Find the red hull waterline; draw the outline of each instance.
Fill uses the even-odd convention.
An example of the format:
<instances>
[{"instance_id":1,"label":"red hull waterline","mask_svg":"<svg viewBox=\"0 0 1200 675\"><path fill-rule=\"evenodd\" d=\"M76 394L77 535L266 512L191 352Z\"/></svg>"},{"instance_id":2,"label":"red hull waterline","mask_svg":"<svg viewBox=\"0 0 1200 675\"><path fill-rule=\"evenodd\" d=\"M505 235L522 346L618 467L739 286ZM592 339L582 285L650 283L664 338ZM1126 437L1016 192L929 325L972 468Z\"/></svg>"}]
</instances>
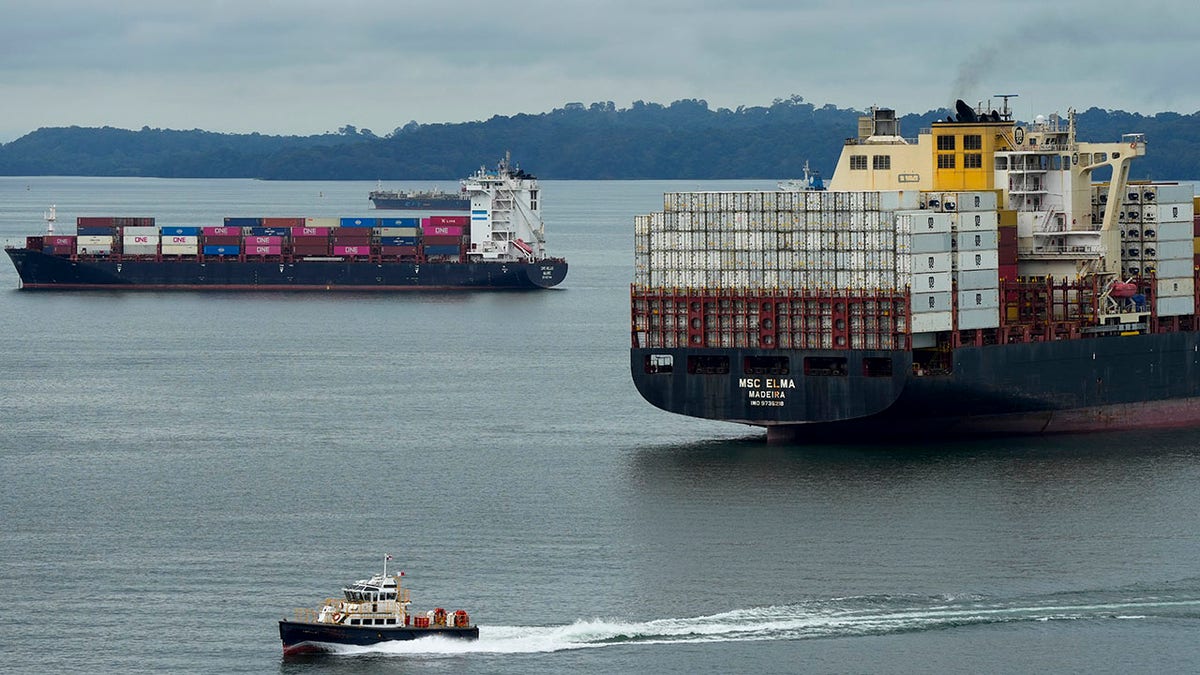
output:
<instances>
[{"instance_id":1,"label":"red hull waterline","mask_svg":"<svg viewBox=\"0 0 1200 675\"><path fill-rule=\"evenodd\" d=\"M911 437L925 435L941 437L954 436L1031 435L1089 433L1100 431L1122 431L1200 427L1200 397L1126 403L1071 409L908 420L880 419L874 432L875 436L884 437L892 434ZM773 443L785 443L797 441L814 432L825 434L844 423L820 424L791 424L767 425L767 441ZM861 426L866 420L848 421Z\"/></svg>"},{"instance_id":2,"label":"red hull waterline","mask_svg":"<svg viewBox=\"0 0 1200 675\"><path fill-rule=\"evenodd\" d=\"M478 290L501 291L509 290L522 291L530 289L519 287L501 287L485 285L324 285L302 284L285 285L279 284L264 285L244 284L58 284L22 283L21 288L27 290L127 291L242 291L271 292L275 291L368 292Z\"/></svg>"}]
</instances>

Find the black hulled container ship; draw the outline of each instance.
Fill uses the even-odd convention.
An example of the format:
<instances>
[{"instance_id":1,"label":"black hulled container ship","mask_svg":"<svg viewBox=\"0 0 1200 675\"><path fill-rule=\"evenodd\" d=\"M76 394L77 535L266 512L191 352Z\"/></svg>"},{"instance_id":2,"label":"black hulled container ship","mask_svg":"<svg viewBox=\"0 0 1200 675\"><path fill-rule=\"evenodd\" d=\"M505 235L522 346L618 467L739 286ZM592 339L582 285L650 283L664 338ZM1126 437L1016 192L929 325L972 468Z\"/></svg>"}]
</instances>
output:
<instances>
[{"instance_id":1,"label":"black hulled container ship","mask_svg":"<svg viewBox=\"0 0 1200 675\"><path fill-rule=\"evenodd\" d=\"M411 289L530 289L554 287L563 281L568 269L566 260L547 256L537 177L511 167L507 157L493 170L481 169L463 182L464 193L470 197L470 214L401 218L312 218L230 217L214 227L157 225L153 218L109 217L78 217L75 235L28 236L24 247L6 249L18 272L23 289L284 290L389 291Z\"/></svg>"},{"instance_id":2,"label":"black hulled container ship","mask_svg":"<svg viewBox=\"0 0 1200 675\"><path fill-rule=\"evenodd\" d=\"M828 190L666 193L663 211L635 218L635 278L631 291L631 373L645 400L674 413L765 427L770 441L913 435L1076 432L1200 424L1200 330L1195 275L1200 218L1191 184L1128 181L1130 162L1146 153L1146 138L1136 133L1106 144L1077 141L1074 111L1021 123L1014 121L1005 101L999 110L958 104L956 114L912 139L903 139L893 110L873 109L860 120L858 137L847 140ZM1112 177L1103 183L1092 178L1101 169Z\"/></svg>"}]
</instances>

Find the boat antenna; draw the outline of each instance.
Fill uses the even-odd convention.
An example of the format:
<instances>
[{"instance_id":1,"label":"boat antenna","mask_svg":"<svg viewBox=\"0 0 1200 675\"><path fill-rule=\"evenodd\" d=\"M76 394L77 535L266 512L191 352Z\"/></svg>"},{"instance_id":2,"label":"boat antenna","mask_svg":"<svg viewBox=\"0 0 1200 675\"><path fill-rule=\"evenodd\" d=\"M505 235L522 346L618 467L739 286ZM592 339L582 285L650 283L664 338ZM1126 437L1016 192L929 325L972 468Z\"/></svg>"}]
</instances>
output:
<instances>
[{"instance_id":1,"label":"boat antenna","mask_svg":"<svg viewBox=\"0 0 1200 675\"><path fill-rule=\"evenodd\" d=\"M994 94L994 96L1001 98L1003 102L1002 104L1001 115L1006 119L1011 119L1011 110L1009 106L1009 99L1018 97L1020 95L1014 93L1010 94Z\"/></svg>"},{"instance_id":2,"label":"boat antenna","mask_svg":"<svg viewBox=\"0 0 1200 675\"><path fill-rule=\"evenodd\" d=\"M392 554L385 554L383 562L383 576L386 577L387 575L387 562L392 559Z\"/></svg>"},{"instance_id":3,"label":"boat antenna","mask_svg":"<svg viewBox=\"0 0 1200 675\"><path fill-rule=\"evenodd\" d=\"M47 224L47 235L53 235L54 231L54 224L56 221L56 206L52 205L48 212L44 212L44 219Z\"/></svg>"}]
</instances>

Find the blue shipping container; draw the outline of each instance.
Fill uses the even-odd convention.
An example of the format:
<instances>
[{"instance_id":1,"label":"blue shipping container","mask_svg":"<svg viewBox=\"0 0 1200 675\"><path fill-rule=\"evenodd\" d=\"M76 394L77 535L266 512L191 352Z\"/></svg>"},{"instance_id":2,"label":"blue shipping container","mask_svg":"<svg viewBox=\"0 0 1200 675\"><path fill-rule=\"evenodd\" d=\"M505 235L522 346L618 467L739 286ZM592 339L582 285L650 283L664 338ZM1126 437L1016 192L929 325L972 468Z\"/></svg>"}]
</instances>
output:
<instances>
[{"instance_id":1,"label":"blue shipping container","mask_svg":"<svg viewBox=\"0 0 1200 675\"><path fill-rule=\"evenodd\" d=\"M449 245L435 245L424 247L425 254L428 256L459 256L461 252L461 248L459 246Z\"/></svg>"},{"instance_id":2,"label":"blue shipping container","mask_svg":"<svg viewBox=\"0 0 1200 675\"><path fill-rule=\"evenodd\" d=\"M402 218L386 218L380 219L380 227L420 227L420 217L404 217Z\"/></svg>"},{"instance_id":3,"label":"blue shipping container","mask_svg":"<svg viewBox=\"0 0 1200 675\"><path fill-rule=\"evenodd\" d=\"M277 236L288 237L291 233L291 229L287 227L250 227L250 236Z\"/></svg>"},{"instance_id":4,"label":"blue shipping container","mask_svg":"<svg viewBox=\"0 0 1200 675\"><path fill-rule=\"evenodd\" d=\"M377 227L377 219L373 218L368 218L362 217L358 218L352 217L344 217L340 219L340 227L351 228L363 227L370 228Z\"/></svg>"},{"instance_id":5,"label":"blue shipping container","mask_svg":"<svg viewBox=\"0 0 1200 675\"><path fill-rule=\"evenodd\" d=\"M224 220L224 226L229 227L256 227L261 225L261 218L241 217L226 217Z\"/></svg>"},{"instance_id":6,"label":"blue shipping container","mask_svg":"<svg viewBox=\"0 0 1200 675\"><path fill-rule=\"evenodd\" d=\"M204 248L204 255L238 255L241 247L234 245L206 245Z\"/></svg>"},{"instance_id":7,"label":"blue shipping container","mask_svg":"<svg viewBox=\"0 0 1200 675\"><path fill-rule=\"evenodd\" d=\"M77 226L76 231L77 235L86 236L110 236L114 234L114 228L109 226Z\"/></svg>"},{"instance_id":8,"label":"blue shipping container","mask_svg":"<svg viewBox=\"0 0 1200 675\"><path fill-rule=\"evenodd\" d=\"M417 237L380 237L379 242L381 245L388 246L416 246L418 241Z\"/></svg>"},{"instance_id":9,"label":"blue shipping container","mask_svg":"<svg viewBox=\"0 0 1200 675\"><path fill-rule=\"evenodd\" d=\"M198 236L201 231L201 227L184 226L180 227L164 227L160 228L161 234L164 236Z\"/></svg>"}]
</instances>

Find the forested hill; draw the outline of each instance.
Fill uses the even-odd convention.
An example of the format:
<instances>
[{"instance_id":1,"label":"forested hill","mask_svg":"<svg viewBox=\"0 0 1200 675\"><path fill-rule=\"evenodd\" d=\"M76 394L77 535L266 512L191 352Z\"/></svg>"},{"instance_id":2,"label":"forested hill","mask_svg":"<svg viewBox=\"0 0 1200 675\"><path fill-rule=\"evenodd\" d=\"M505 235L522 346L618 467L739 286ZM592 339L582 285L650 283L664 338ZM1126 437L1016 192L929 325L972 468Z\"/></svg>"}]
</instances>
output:
<instances>
[{"instance_id":1,"label":"forested hill","mask_svg":"<svg viewBox=\"0 0 1200 675\"><path fill-rule=\"evenodd\" d=\"M797 96L767 106L711 110L703 100L680 100L667 106L639 101L622 110L610 103L572 104L545 113L495 117L479 122L419 125L413 121L383 136L347 125L335 133L304 137L166 130L145 127L138 131L110 128L43 128L0 147L0 175L60 175L355 180L458 179L510 152L524 168L546 179L656 179L783 178L800 176L805 162L827 176L831 174L845 138L856 135L859 111L831 106L816 107ZM1149 154L1133 164L1133 178L1200 180L1200 114L1161 113L1151 116L1092 108L1078 115L1080 140L1115 141L1122 133L1141 132L1149 138ZM907 138L947 114L944 110L902 117L902 131Z\"/></svg>"}]
</instances>

